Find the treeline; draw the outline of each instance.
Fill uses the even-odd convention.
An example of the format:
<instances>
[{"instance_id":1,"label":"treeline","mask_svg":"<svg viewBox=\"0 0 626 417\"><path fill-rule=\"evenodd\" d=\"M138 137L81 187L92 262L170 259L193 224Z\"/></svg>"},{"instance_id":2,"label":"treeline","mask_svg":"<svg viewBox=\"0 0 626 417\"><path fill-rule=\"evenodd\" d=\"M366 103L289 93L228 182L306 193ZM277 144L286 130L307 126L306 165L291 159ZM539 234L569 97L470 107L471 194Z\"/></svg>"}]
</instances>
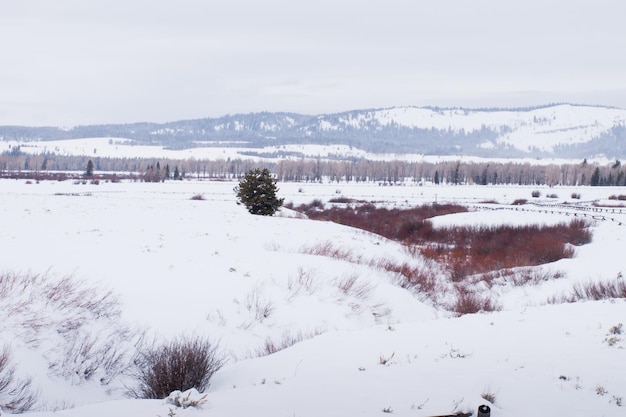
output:
<instances>
[{"instance_id":1,"label":"treeline","mask_svg":"<svg viewBox=\"0 0 626 417\"><path fill-rule=\"evenodd\" d=\"M316 182L326 178L335 181L373 182L390 185L398 184L408 180L415 182L431 182L437 184L470 184L489 185L506 184L529 185L587 185L626 186L626 171L619 160L606 166L589 163L585 160L578 164L544 165L516 162L501 163L497 162L465 162L455 161L435 163L425 162L381 161L338 161L304 160L293 161L285 160L276 164L275 172L279 181L308 182Z\"/></svg>"},{"instance_id":2,"label":"treeline","mask_svg":"<svg viewBox=\"0 0 626 417\"><path fill-rule=\"evenodd\" d=\"M408 181L416 183L497 185L502 184L533 185L557 185L626 186L626 169L619 160L607 165L589 163L585 160L579 163L543 165L517 162L473 162L449 161L436 163L426 162L380 161L359 160L345 161L315 159L287 159L276 162L262 162L249 159L228 159L210 160L190 158L186 160L141 158L114 158L79 156L32 155L21 152L0 153L0 176L9 177L31 173L39 175L50 172L114 173L121 177L150 181L191 178L206 179L238 179L252 168L269 168L276 176L279 181L292 182L318 182L325 181L348 182L371 182L387 185L399 184Z\"/></svg>"}]
</instances>

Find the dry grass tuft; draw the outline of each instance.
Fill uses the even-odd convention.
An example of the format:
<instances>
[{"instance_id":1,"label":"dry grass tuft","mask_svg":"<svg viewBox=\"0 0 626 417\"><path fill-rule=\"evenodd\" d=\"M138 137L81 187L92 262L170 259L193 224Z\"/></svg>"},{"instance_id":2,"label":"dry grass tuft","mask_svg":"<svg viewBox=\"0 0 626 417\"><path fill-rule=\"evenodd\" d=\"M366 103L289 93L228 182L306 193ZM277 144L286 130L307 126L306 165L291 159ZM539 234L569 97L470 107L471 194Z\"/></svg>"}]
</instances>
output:
<instances>
[{"instance_id":1,"label":"dry grass tuft","mask_svg":"<svg viewBox=\"0 0 626 417\"><path fill-rule=\"evenodd\" d=\"M566 302L571 303L581 301L615 299L626 298L626 284L623 279L618 278L613 281L597 282L590 282L586 284L576 284L572 289L571 294L560 297L561 298L553 297L547 301L553 305L554 304Z\"/></svg>"},{"instance_id":2,"label":"dry grass tuft","mask_svg":"<svg viewBox=\"0 0 626 417\"><path fill-rule=\"evenodd\" d=\"M284 332L280 340L277 341L267 337L264 343L260 348L256 350L255 355L257 357L266 356L288 348L298 343L312 338L323 333L319 330L307 333L303 333L299 331L295 333L288 331Z\"/></svg>"}]
</instances>

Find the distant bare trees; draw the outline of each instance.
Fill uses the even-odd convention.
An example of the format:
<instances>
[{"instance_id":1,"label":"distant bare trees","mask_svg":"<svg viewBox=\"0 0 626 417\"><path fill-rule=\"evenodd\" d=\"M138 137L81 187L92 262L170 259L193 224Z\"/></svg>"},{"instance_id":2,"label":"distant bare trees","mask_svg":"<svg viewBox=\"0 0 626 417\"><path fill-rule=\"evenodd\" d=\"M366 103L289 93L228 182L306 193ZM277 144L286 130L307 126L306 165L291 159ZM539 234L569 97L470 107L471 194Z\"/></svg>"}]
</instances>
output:
<instances>
[{"instance_id":1,"label":"distant bare trees","mask_svg":"<svg viewBox=\"0 0 626 417\"><path fill-rule=\"evenodd\" d=\"M358 159L347 160L309 159L283 159L276 162L259 162L249 159L223 159L211 160L191 158L185 160L137 158L111 158L79 156L31 155L18 151L0 154L0 176L6 177L25 172L39 174L56 171L69 172L84 172L89 160L97 172L113 172L125 178L134 178L140 181L159 181L188 178L238 180L251 169L268 167L280 182L318 182L322 181L345 182L369 182L388 185L410 181L415 183L434 182L436 176L439 184L469 184L496 185L505 184L528 185L570 185L626 186L626 169L619 160L606 165L589 163L585 160L579 163L565 164L532 164L528 162L466 162L461 160L453 161L431 162L377 161Z\"/></svg>"},{"instance_id":2,"label":"distant bare trees","mask_svg":"<svg viewBox=\"0 0 626 417\"><path fill-rule=\"evenodd\" d=\"M423 162L377 161L358 160L354 161L284 160L276 164L275 172L279 181L315 182L323 178L331 181L370 182L385 184L394 184L406 181L421 182L430 182L444 184L468 184L491 185L509 184L524 185L626 185L626 170L616 163L609 166L603 166L587 163L554 165L537 165L526 162L472 162L450 161L437 163Z\"/></svg>"}]
</instances>

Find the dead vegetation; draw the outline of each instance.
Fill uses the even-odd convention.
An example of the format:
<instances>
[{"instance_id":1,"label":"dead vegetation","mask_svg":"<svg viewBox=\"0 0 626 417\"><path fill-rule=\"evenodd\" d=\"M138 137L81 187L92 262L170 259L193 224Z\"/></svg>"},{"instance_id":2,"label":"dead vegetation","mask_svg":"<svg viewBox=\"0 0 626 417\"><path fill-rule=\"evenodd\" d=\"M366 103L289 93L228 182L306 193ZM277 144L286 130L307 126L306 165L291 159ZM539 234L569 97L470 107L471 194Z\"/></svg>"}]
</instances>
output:
<instances>
[{"instance_id":1,"label":"dead vegetation","mask_svg":"<svg viewBox=\"0 0 626 417\"><path fill-rule=\"evenodd\" d=\"M501 308L495 300L478 294L474 288L476 284L483 283L489 288L494 285L536 285L551 279L561 278L564 273L532 268L574 256L576 247L590 242L592 238L589 221L577 219L553 225L532 224L517 226L510 225L484 226L467 225L435 228L428 219L436 216L468 211L465 207L451 204L439 205L426 205L404 210L381 208L369 203L356 206L334 206L327 208L320 202L294 208L307 215L310 219L331 221L368 231L402 243L414 257L422 259L421 263L400 262L388 259L365 259L351 250L340 247L328 242L304 248L302 252L371 266L393 274L396 283L400 286L425 295L436 302L443 287L451 285L456 293L455 302L446 306L449 310L462 314L496 310Z\"/></svg>"}]
</instances>

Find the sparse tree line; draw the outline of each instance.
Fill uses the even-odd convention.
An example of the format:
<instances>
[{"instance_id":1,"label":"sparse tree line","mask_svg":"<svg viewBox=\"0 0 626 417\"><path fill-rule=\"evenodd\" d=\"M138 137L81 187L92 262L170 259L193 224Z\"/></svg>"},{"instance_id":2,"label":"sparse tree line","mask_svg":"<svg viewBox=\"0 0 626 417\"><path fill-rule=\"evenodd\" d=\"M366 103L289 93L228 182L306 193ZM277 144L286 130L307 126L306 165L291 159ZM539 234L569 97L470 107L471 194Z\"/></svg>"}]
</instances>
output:
<instances>
[{"instance_id":1,"label":"sparse tree line","mask_svg":"<svg viewBox=\"0 0 626 417\"><path fill-rule=\"evenodd\" d=\"M281 161L274 168L279 181L314 182L326 179L337 181L374 182L384 184L397 184L407 180L415 182L431 182L437 184L467 184L490 185L510 184L521 185L622 185L626 185L626 170L618 160L607 166L591 164L585 160L577 164L549 165L534 165L529 163L509 162L505 163L491 162L468 162L452 161L436 163L424 162L378 161L341 161L302 160L298 161Z\"/></svg>"},{"instance_id":2,"label":"sparse tree line","mask_svg":"<svg viewBox=\"0 0 626 417\"><path fill-rule=\"evenodd\" d=\"M89 157L82 156L32 155L20 152L0 153L0 176L5 177L45 176L48 172L81 172L92 176L101 173L116 173L119 177L152 182L190 178L205 179L239 179L252 169L269 168L279 182L318 182L325 181L348 182L369 182L390 185L411 181L415 183L430 182L435 184L522 185L557 185L626 186L626 169L619 160L606 165L591 163L584 160L579 163L542 165L516 162L473 162L449 161L436 163L421 162L353 160L346 161L315 159L286 159L275 162L260 162L249 159L228 159L210 160L190 158L186 160L166 159Z\"/></svg>"}]
</instances>

